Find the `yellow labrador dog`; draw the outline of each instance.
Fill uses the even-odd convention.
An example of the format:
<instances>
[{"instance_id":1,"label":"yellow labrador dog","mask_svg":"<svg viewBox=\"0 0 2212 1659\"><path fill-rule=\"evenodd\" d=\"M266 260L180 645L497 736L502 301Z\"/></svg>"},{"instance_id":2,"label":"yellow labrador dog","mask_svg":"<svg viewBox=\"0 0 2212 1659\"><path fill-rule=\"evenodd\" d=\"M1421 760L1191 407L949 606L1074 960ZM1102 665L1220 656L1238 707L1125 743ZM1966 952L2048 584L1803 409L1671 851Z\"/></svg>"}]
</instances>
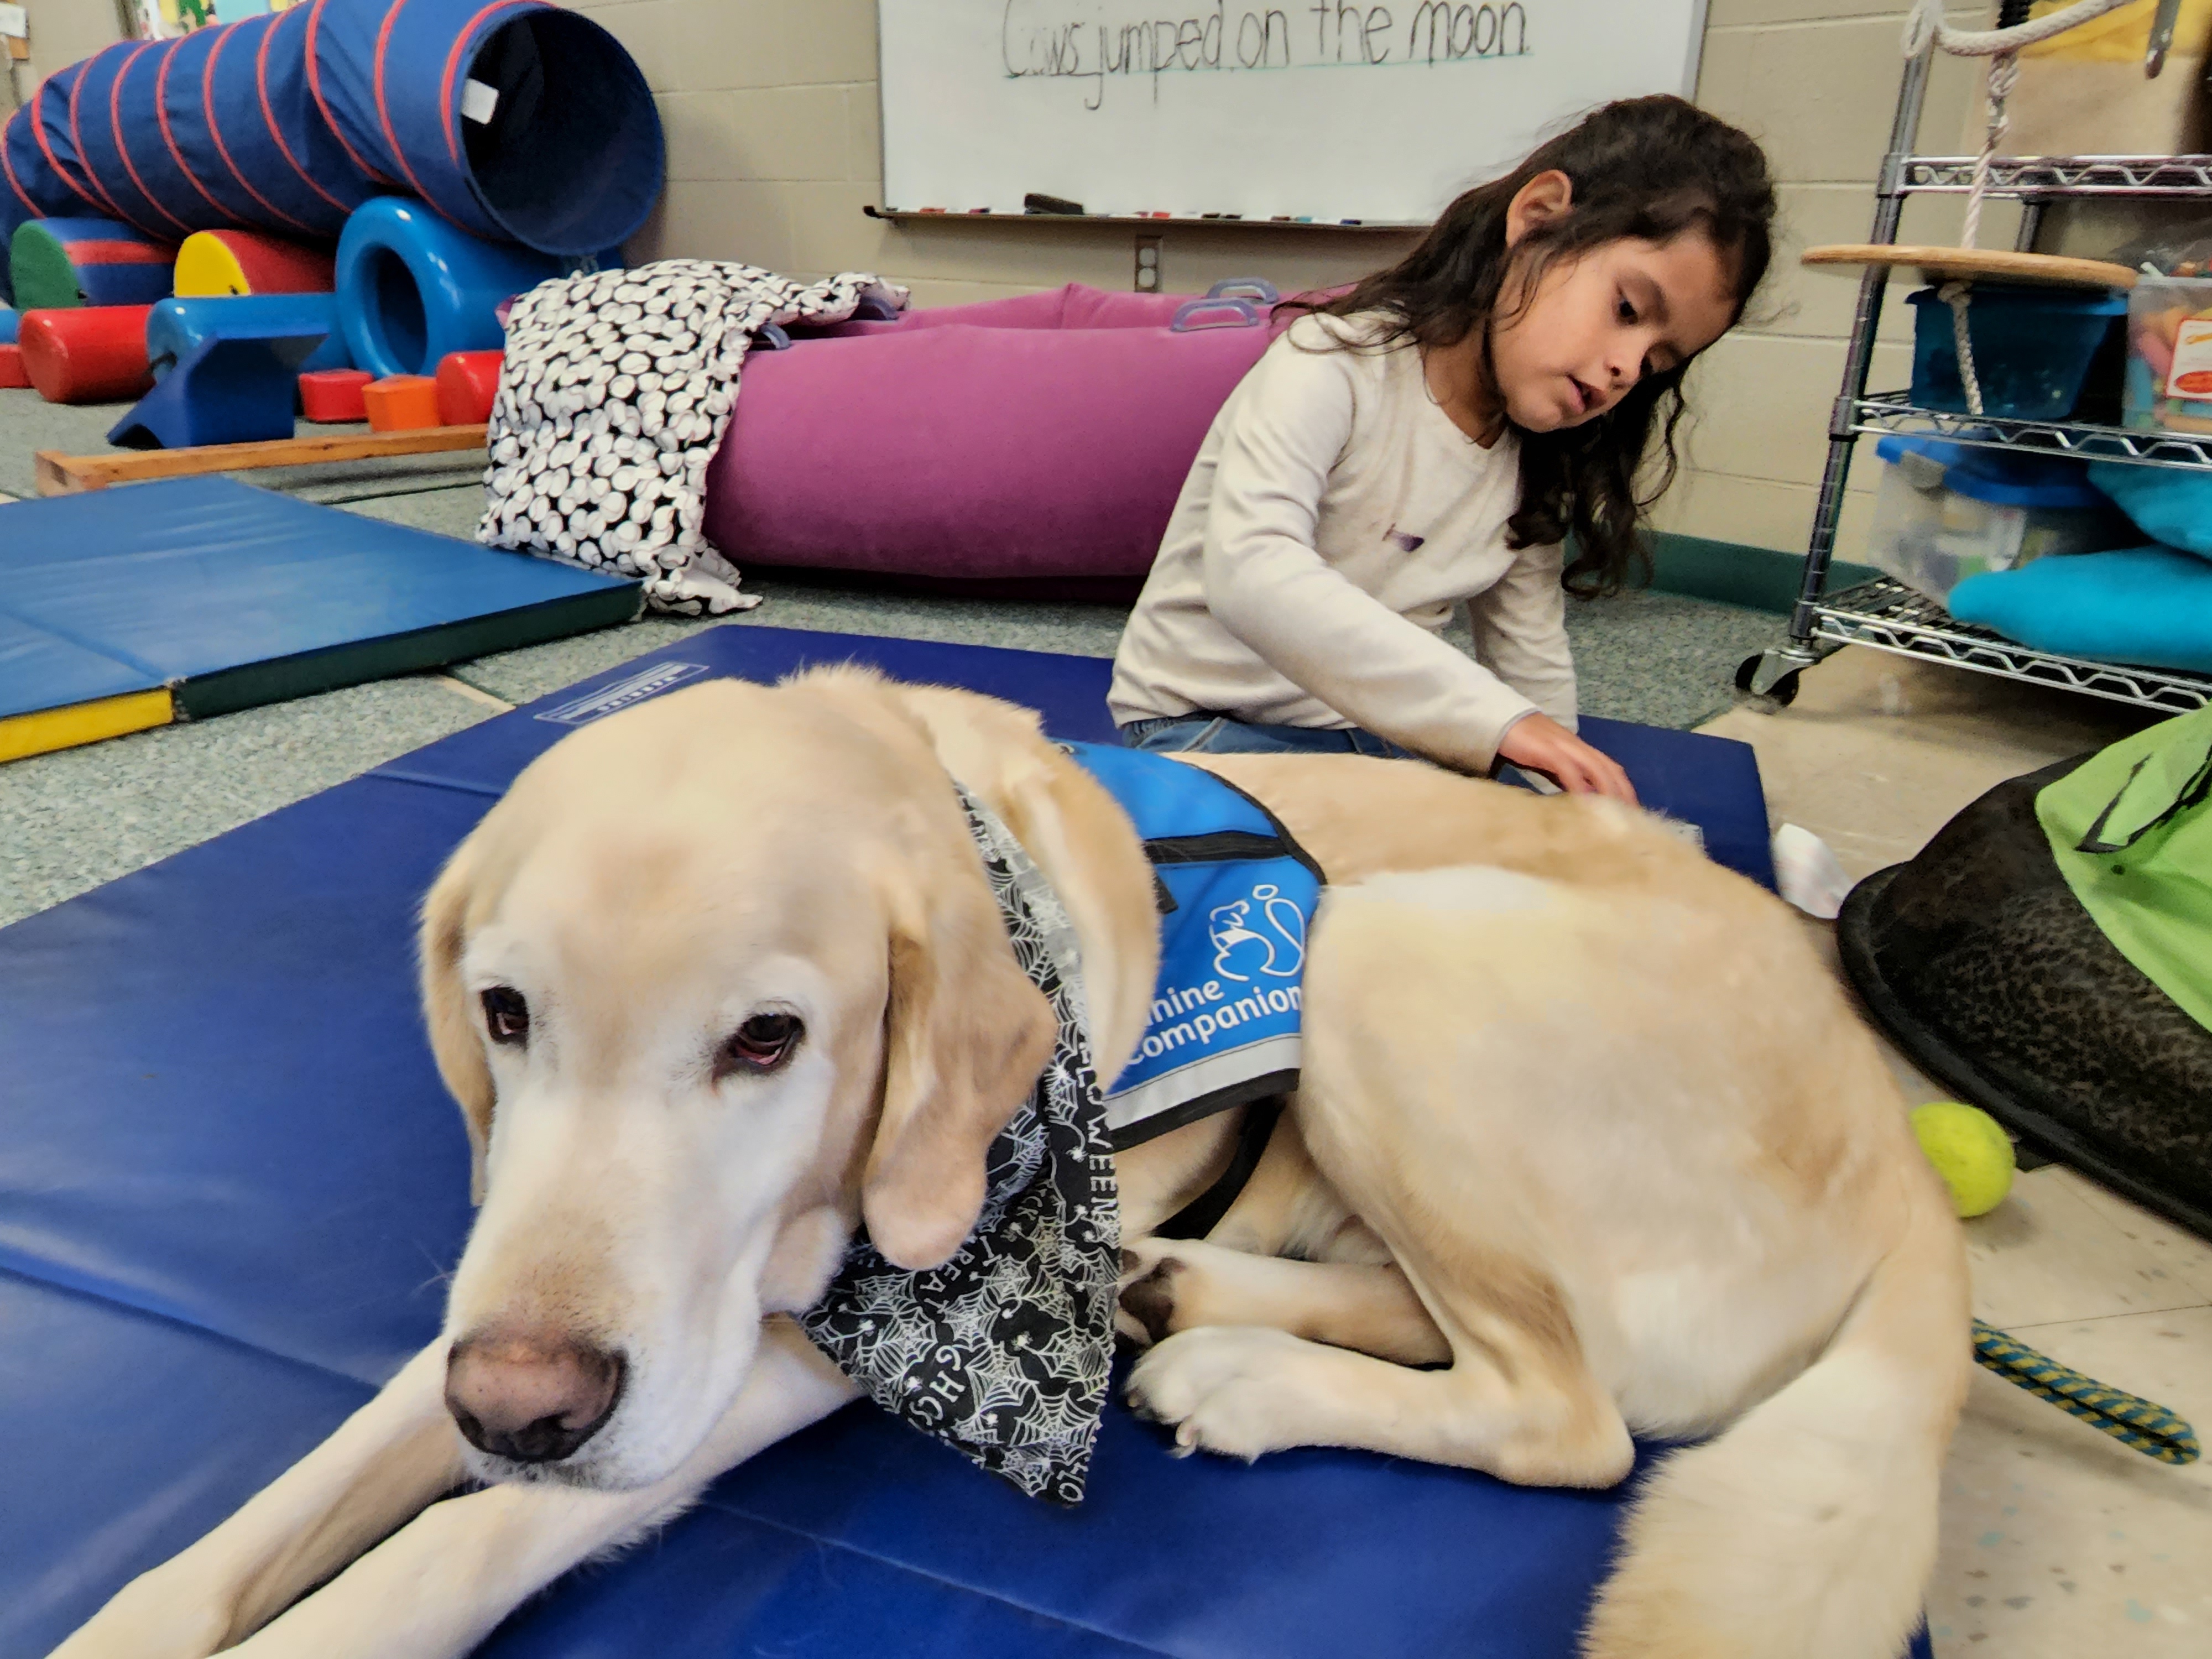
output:
<instances>
[{"instance_id":1,"label":"yellow labrador dog","mask_svg":"<svg viewBox=\"0 0 2212 1659\"><path fill-rule=\"evenodd\" d=\"M1307 963L1304 1080L1250 1184L1207 1242L1168 1243L1145 1235L1210 1183L1231 1156L1238 1114L1200 1121L1120 1157L1128 1328L1152 1340L1128 1392L1185 1445L1248 1458L1302 1443L1360 1447L1541 1484L1608 1486L1630 1469L1632 1433L1715 1437L1669 1460L1650 1483L1585 1638L1590 1656L1887 1659L1912 1626L1934 1549L1938 1474L1971 1363L1962 1237L1873 1042L1784 907L1640 815L1599 800L1538 797L1399 761L1243 756L1203 762L1267 804L1331 874ZM859 1224L898 1266L933 1267L960 1249L984 1198L984 1155L1044 1063L1054 1020L1012 952L951 780L993 808L1056 889L1079 935L1099 1075L1114 1077L1145 1030L1158 951L1149 867L1130 822L1023 710L963 692L901 686L854 669L812 672L775 690L720 682L674 694L570 736L529 769L452 858L424 906L422 993L438 1062L465 1116L482 1210L453 1282L443 1334L321 1446L196 1546L129 1585L58 1651L66 1659L428 1659L463 1654L541 1585L679 1512L720 1472L844 1404L855 1392L786 1318L820 1298Z\"/></svg>"}]
</instances>

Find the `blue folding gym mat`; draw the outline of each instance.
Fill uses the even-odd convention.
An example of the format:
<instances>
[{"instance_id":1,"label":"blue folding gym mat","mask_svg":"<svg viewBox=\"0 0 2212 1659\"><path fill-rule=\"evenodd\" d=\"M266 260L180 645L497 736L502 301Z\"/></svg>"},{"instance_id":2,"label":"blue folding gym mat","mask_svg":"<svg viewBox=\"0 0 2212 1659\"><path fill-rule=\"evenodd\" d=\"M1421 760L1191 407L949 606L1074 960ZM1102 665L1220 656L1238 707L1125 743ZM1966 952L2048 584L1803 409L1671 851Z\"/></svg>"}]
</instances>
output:
<instances>
[{"instance_id":1,"label":"blue folding gym mat","mask_svg":"<svg viewBox=\"0 0 2212 1659\"><path fill-rule=\"evenodd\" d=\"M9 1446L9 1502L0 1504L0 1659L36 1659L130 1577L188 1545L314 1443L438 1329L443 1282L468 1227L466 1142L429 1057L414 1002L413 914L438 865L521 767L577 724L708 674L768 680L805 664L858 659L905 678L969 686L1041 708L1057 737L1108 738L1104 660L744 627L714 629L447 739L0 933L0 1441ZM502 1626L483 1651L537 1659L1067 1659L1149 1655L1208 1659L1462 1655L1565 1659L1608 1558L1624 1494L1516 1488L1478 1474L1352 1452L1298 1449L1257 1463L1170 1456L1164 1434L1109 1408L1085 1504L1069 1511L1030 1500L868 1406L855 1405L722 1478L699 1508L617 1562L574 1572ZM1631 727L1630 770L1648 799L1686 799L1741 746ZM1741 842L1759 807L1753 769L1734 827L1703 821L1709 847Z\"/></svg>"},{"instance_id":2,"label":"blue folding gym mat","mask_svg":"<svg viewBox=\"0 0 2212 1659\"><path fill-rule=\"evenodd\" d=\"M0 757L331 689L629 620L639 608L638 583L320 506L222 477L189 477L14 503L0 513Z\"/></svg>"}]
</instances>

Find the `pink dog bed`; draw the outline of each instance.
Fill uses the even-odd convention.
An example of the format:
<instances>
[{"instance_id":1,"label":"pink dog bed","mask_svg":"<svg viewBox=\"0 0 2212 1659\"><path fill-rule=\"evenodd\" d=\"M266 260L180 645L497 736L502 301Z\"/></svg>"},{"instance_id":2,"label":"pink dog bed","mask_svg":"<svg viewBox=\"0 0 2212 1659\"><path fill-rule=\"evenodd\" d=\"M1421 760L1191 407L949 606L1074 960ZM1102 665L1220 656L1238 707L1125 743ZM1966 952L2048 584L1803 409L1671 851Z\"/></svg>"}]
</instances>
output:
<instances>
[{"instance_id":1,"label":"pink dog bed","mask_svg":"<svg viewBox=\"0 0 2212 1659\"><path fill-rule=\"evenodd\" d=\"M734 418L708 474L705 532L740 567L794 567L860 573L908 585L1100 598L1131 594L1148 573L1176 498L1213 416L1274 336L1267 323L1171 331L1168 324L1188 296L1121 295L1073 285L1055 292L908 313L895 321L849 323L748 359Z\"/></svg>"}]
</instances>

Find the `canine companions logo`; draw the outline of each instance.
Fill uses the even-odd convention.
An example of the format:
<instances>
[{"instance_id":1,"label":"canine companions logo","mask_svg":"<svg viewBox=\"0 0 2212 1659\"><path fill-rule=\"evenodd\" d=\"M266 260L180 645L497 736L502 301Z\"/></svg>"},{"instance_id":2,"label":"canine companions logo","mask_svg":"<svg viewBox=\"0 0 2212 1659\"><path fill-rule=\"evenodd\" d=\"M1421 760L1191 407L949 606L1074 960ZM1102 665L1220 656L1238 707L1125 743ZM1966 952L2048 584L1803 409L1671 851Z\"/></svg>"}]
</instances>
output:
<instances>
[{"instance_id":1,"label":"canine companions logo","mask_svg":"<svg viewBox=\"0 0 2212 1659\"><path fill-rule=\"evenodd\" d=\"M1243 983L1252 981L1253 972L1240 971L1240 966L1269 977L1292 978L1301 972L1304 953L1304 917L1273 883L1255 884L1249 897L1216 907L1209 913L1208 931L1215 949L1213 963L1216 973L1223 978ZM1257 904L1269 933L1256 932L1248 924ZM1241 948L1254 944L1261 948L1257 953Z\"/></svg>"},{"instance_id":2,"label":"canine companions logo","mask_svg":"<svg viewBox=\"0 0 2212 1659\"><path fill-rule=\"evenodd\" d=\"M1147 1030L1107 1101L1109 1126L1124 1144L1252 1095L1256 1086L1279 1091L1293 1085L1299 1057L1307 917L1318 885L1286 855L1266 861L1262 870L1215 864L1207 903L1179 908L1164 918L1162 963ZM1304 890L1304 903L1285 890L1286 882ZM1253 880L1255 873L1280 875L1280 880Z\"/></svg>"}]
</instances>

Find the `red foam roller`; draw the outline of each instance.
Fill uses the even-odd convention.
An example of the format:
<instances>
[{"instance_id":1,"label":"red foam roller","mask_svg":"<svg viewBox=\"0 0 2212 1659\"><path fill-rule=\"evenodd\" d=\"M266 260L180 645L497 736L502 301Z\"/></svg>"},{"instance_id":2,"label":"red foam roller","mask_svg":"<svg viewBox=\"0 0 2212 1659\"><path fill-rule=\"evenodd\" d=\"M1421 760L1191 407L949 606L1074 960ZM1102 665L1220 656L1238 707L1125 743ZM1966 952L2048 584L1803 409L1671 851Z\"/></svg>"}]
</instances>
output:
<instances>
[{"instance_id":1,"label":"red foam roller","mask_svg":"<svg viewBox=\"0 0 2212 1659\"><path fill-rule=\"evenodd\" d=\"M21 314L19 338L24 365L33 386L47 402L60 404L109 402L136 398L153 387L145 338L149 305L31 310Z\"/></svg>"},{"instance_id":2,"label":"red foam roller","mask_svg":"<svg viewBox=\"0 0 2212 1659\"><path fill-rule=\"evenodd\" d=\"M308 372L297 377L303 417L313 423L360 422L368 419L363 392L374 378L368 372L350 368Z\"/></svg>"},{"instance_id":3,"label":"red foam roller","mask_svg":"<svg viewBox=\"0 0 2212 1659\"><path fill-rule=\"evenodd\" d=\"M25 368L21 346L15 343L0 344L0 388L30 388L32 382Z\"/></svg>"},{"instance_id":4,"label":"red foam roller","mask_svg":"<svg viewBox=\"0 0 2212 1659\"><path fill-rule=\"evenodd\" d=\"M489 349L449 353L441 361L436 374L437 403L441 425L470 425L488 422L495 397L504 351Z\"/></svg>"}]
</instances>

